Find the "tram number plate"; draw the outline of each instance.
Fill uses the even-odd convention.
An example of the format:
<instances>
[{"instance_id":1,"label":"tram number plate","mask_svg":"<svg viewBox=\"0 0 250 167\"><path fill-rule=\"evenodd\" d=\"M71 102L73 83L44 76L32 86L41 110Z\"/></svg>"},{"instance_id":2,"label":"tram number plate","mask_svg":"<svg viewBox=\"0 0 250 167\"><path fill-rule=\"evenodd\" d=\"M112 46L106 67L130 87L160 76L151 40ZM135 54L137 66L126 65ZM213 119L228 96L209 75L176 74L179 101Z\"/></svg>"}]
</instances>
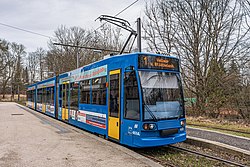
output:
<instances>
[{"instance_id":1,"label":"tram number plate","mask_svg":"<svg viewBox=\"0 0 250 167\"><path fill-rule=\"evenodd\" d=\"M161 130L160 133L161 136L164 137L174 134L178 133L178 129L176 128L177 129L173 129Z\"/></svg>"}]
</instances>

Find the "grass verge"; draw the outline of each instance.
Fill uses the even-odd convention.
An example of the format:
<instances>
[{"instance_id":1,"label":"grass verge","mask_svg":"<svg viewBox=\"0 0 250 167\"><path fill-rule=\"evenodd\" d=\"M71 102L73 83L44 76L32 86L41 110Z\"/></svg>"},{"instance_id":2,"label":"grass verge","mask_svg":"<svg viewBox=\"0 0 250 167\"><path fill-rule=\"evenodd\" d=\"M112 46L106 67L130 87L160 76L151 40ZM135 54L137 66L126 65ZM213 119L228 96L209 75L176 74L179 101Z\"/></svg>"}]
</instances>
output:
<instances>
[{"instance_id":1,"label":"grass verge","mask_svg":"<svg viewBox=\"0 0 250 167\"><path fill-rule=\"evenodd\" d=\"M200 167L207 166L205 167L223 166L227 166L227 165L217 161L212 160L202 157L187 153L173 150L173 149L166 147L158 147L154 148L142 149L138 151L139 153L141 152L150 156L152 156L160 161L160 164L164 166L170 166L167 164L170 164L174 166L178 166L187 167L193 166Z\"/></svg>"}]
</instances>

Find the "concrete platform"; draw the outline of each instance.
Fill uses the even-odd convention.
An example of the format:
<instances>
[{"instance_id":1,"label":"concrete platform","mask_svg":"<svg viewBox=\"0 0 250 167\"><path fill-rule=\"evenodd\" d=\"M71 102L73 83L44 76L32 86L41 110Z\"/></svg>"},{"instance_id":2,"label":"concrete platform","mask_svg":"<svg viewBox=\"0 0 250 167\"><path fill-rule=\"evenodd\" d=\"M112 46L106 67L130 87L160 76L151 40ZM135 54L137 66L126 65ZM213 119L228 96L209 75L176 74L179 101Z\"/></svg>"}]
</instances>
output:
<instances>
[{"instance_id":1,"label":"concrete platform","mask_svg":"<svg viewBox=\"0 0 250 167\"><path fill-rule=\"evenodd\" d=\"M190 127L187 127L187 135L192 137L201 138L207 140L209 140L221 143L235 147L248 151L250 151L250 139L245 137L238 136L224 133L216 131L203 129Z\"/></svg>"},{"instance_id":2,"label":"concrete platform","mask_svg":"<svg viewBox=\"0 0 250 167\"><path fill-rule=\"evenodd\" d=\"M206 147L213 149L216 149L221 151L230 152L234 154L239 154L248 158L250 158L250 139L245 137L238 136L224 133L216 131L203 129L190 127L187 127L187 135L188 133L187 140L184 142L188 143Z\"/></svg>"},{"instance_id":3,"label":"concrete platform","mask_svg":"<svg viewBox=\"0 0 250 167\"><path fill-rule=\"evenodd\" d=\"M127 148L101 138L89 133L48 117L29 109L23 109L15 103L0 103L0 129L1 133L0 138L0 166L7 167L35 167L39 166L43 167L47 166L74 167L78 167L87 166L92 167L105 166L109 167L114 166L125 167L129 166L133 167L162 166L138 154Z\"/></svg>"}]
</instances>

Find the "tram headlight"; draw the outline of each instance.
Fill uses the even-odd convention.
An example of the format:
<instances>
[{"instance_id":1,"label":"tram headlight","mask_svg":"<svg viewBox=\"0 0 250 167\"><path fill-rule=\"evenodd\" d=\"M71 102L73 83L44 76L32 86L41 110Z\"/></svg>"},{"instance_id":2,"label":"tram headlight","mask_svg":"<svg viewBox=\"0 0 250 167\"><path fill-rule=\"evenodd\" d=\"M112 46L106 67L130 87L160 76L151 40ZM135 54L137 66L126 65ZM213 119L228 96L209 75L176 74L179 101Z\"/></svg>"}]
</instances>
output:
<instances>
[{"instance_id":1,"label":"tram headlight","mask_svg":"<svg viewBox=\"0 0 250 167\"><path fill-rule=\"evenodd\" d=\"M185 125L185 120L182 120L180 123L183 128Z\"/></svg>"},{"instance_id":2,"label":"tram headlight","mask_svg":"<svg viewBox=\"0 0 250 167\"><path fill-rule=\"evenodd\" d=\"M154 124L149 124L149 129L152 130L156 127L155 126Z\"/></svg>"},{"instance_id":3,"label":"tram headlight","mask_svg":"<svg viewBox=\"0 0 250 167\"><path fill-rule=\"evenodd\" d=\"M156 128L156 124L152 123L147 123L143 124L143 129L146 130L155 130Z\"/></svg>"}]
</instances>

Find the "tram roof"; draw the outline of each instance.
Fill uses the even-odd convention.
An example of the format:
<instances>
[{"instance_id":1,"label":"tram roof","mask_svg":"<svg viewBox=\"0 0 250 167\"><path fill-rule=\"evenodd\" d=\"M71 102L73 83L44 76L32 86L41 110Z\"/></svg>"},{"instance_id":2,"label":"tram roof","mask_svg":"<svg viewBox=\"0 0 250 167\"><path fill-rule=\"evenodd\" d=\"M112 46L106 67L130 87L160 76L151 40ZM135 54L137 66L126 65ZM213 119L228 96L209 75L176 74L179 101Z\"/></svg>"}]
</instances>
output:
<instances>
[{"instance_id":1,"label":"tram roof","mask_svg":"<svg viewBox=\"0 0 250 167\"><path fill-rule=\"evenodd\" d=\"M102 65L112 63L113 60L117 59L121 59L122 62L123 58L125 60L129 58L137 57L138 55L142 55L159 56L165 56L167 55L161 55L163 54L152 53L141 52L137 52L133 53L130 53L118 55L109 55L111 56L100 60L78 68L64 73L58 75L61 77L68 76L66 75L70 72L79 71L83 69L86 70L90 70L88 69L94 68L96 68L92 66L97 66L97 67ZM173 56L166 56L169 57L169 58L178 59L177 57Z\"/></svg>"},{"instance_id":2,"label":"tram roof","mask_svg":"<svg viewBox=\"0 0 250 167\"><path fill-rule=\"evenodd\" d=\"M159 56L166 56L161 54L154 53L140 52L136 52L134 53L130 53L118 55L110 55L110 56L100 60L78 68L70 71L59 74L59 78L67 77L69 73L71 73L75 71L76 73L82 70L89 70L89 69L104 65L108 64L117 59L120 59L121 61L129 59L133 59L134 60L133 58L137 57L139 55ZM54 80L55 80L56 76L54 76L52 77L42 81L37 82L27 86L28 87L36 86L37 85L48 82ZM168 58L178 59L177 57L173 56L168 56L166 57L170 57Z\"/></svg>"}]
</instances>

